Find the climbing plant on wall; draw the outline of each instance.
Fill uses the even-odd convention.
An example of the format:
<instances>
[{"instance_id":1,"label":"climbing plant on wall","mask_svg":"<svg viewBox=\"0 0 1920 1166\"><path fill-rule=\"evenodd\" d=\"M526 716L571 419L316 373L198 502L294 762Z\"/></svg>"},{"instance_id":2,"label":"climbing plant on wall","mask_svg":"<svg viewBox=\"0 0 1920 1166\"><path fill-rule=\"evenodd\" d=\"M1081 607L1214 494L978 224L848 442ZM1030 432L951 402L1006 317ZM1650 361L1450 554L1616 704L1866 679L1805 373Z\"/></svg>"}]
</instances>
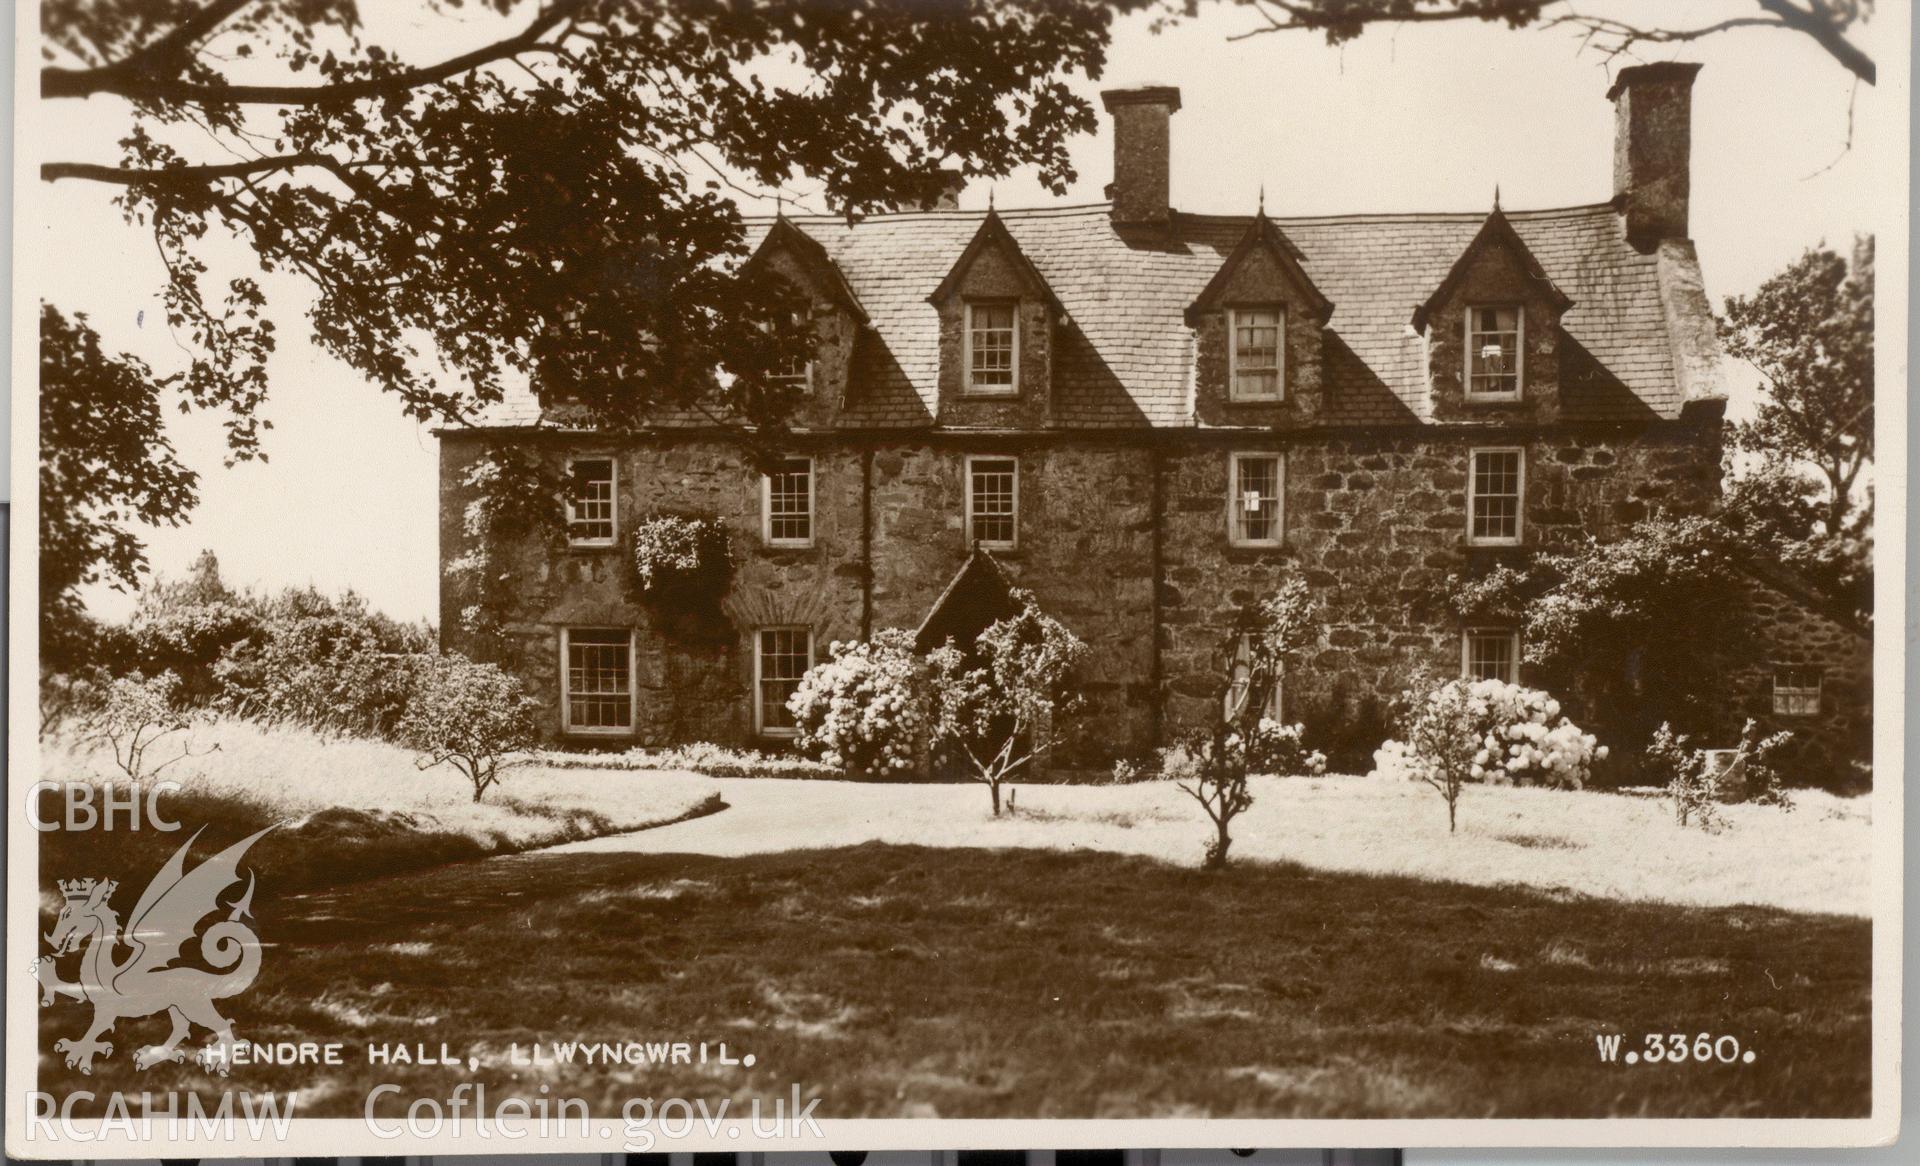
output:
<instances>
[{"instance_id":1,"label":"climbing plant on wall","mask_svg":"<svg viewBox=\"0 0 1920 1166\"><path fill-rule=\"evenodd\" d=\"M717 518L658 513L637 523L632 538L634 581L639 598L660 616L667 630L694 637L721 634L727 627L720 605L732 581L734 560L726 524Z\"/></svg>"},{"instance_id":2,"label":"climbing plant on wall","mask_svg":"<svg viewBox=\"0 0 1920 1166\"><path fill-rule=\"evenodd\" d=\"M558 537L562 528L561 485L531 457L502 445L489 445L467 469L460 482L471 493L461 518L465 552L446 563L445 572L463 599L456 623L467 638L467 654L476 660L499 662L507 653L506 621L517 593L514 553L537 533L543 545Z\"/></svg>"}]
</instances>

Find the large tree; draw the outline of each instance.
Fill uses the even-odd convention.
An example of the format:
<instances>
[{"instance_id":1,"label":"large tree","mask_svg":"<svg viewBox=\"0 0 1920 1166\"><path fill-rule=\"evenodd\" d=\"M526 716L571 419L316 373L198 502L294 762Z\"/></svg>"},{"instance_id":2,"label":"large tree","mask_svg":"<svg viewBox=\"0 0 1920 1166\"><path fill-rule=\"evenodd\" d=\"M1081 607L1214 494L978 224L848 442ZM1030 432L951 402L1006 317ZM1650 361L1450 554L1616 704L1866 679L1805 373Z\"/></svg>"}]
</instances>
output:
<instances>
[{"instance_id":1,"label":"large tree","mask_svg":"<svg viewBox=\"0 0 1920 1166\"><path fill-rule=\"evenodd\" d=\"M1868 235L1855 240L1850 260L1827 248L1809 249L1801 258L1768 280L1752 295L1727 299L1720 334L1729 354L1750 364L1760 374L1762 398L1754 418L1736 424L1730 432L1734 448L1761 458L1810 465L1826 482L1822 519L1828 533L1842 536L1871 521L1871 497L1863 501L1855 495L1874 454L1874 239Z\"/></svg>"},{"instance_id":2,"label":"large tree","mask_svg":"<svg viewBox=\"0 0 1920 1166\"><path fill-rule=\"evenodd\" d=\"M463 418L527 376L618 422L665 407L706 409L715 419L778 426L789 404L769 374L805 337L783 289L737 276L744 231L729 190L774 191L803 176L832 211L852 215L931 199L945 168L994 177L1030 165L1056 191L1073 179L1066 143L1095 126L1093 110L1066 86L1067 73L1100 74L1113 13L1139 0L418 0L408 14L442 55L377 42L354 0L45 0L43 99L119 99L121 157L114 161L52 160L41 177L115 185L128 218L150 228L166 265L165 310L197 354L184 387L195 404L231 406L229 438L238 457L257 450L264 349L254 273L217 272L211 241L230 235L250 246L263 269L302 274L318 292L308 312L316 342L426 418ZM379 27L405 27L394 8L382 5ZM477 17L495 33L472 44Z\"/></svg>"},{"instance_id":3,"label":"large tree","mask_svg":"<svg viewBox=\"0 0 1920 1166\"><path fill-rule=\"evenodd\" d=\"M1749 0L1745 4L1719 5L1708 18L1699 15L1704 5L1667 2L1661 14L1672 20L1650 20L1651 9L1597 0L1364 0L1234 0L1256 13L1256 24L1233 39L1291 31L1321 32L1332 45L1356 39L1372 26L1482 21L1517 28L1535 27L1572 29L1611 59L1632 54L1639 48L1684 44L1740 30L1772 30L1807 37L1856 78L1870 85L1877 81L1876 62L1849 37L1850 31L1871 16L1874 0ZM1201 0L1175 0L1189 15L1198 9Z\"/></svg>"},{"instance_id":4,"label":"large tree","mask_svg":"<svg viewBox=\"0 0 1920 1166\"><path fill-rule=\"evenodd\" d=\"M102 582L121 590L137 586L147 569L144 546L129 527L132 522L177 524L197 500L197 475L178 460L164 429L160 399L162 385L141 360L107 351L83 314L69 318L52 305L43 305L40 322L39 596L43 662L56 669L82 660L88 632L79 590L84 586Z\"/></svg>"}]
</instances>

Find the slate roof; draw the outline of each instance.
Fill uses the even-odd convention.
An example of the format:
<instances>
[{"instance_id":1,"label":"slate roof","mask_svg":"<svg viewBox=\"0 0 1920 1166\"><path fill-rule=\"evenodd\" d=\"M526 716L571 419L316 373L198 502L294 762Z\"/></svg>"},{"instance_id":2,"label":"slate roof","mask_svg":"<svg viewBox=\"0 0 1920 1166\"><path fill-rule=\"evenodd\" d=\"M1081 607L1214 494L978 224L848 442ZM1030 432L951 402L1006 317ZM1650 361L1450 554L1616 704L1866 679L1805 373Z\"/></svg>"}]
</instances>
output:
<instances>
[{"instance_id":1,"label":"slate roof","mask_svg":"<svg viewBox=\"0 0 1920 1166\"><path fill-rule=\"evenodd\" d=\"M1254 217L1176 214L1172 231L1138 233L1112 224L1107 203L1085 206L997 212L1020 248L1057 296L1065 318L1054 339L1054 426L1073 428L1195 426L1191 400L1195 341L1183 315L1245 236ZM1672 312L1705 312L1704 298L1668 294L1662 282L1699 278L1689 246L1641 252L1628 244L1614 203L1503 214L1548 278L1573 301L1562 320L1562 416L1569 419L1636 420L1678 416L1688 390L1679 375ZM1334 306L1328 325L1323 423L1357 425L1426 421L1430 415L1423 340L1409 324L1413 313L1439 286L1488 220L1486 213L1352 215L1272 219L1301 252L1301 267ZM911 427L931 425L937 406L938 319L928 299L976 235L987 213L949 210L876 215L850 225L841 217L789 217L832 258L870 319L854 354L852 398L840 418L844 427ZM482 425L528 425L539 421L539 408L528 394L518 394L488 413ZM748 246L758 246L774 222L750 220Z\"/></svg>"}]
</instances>

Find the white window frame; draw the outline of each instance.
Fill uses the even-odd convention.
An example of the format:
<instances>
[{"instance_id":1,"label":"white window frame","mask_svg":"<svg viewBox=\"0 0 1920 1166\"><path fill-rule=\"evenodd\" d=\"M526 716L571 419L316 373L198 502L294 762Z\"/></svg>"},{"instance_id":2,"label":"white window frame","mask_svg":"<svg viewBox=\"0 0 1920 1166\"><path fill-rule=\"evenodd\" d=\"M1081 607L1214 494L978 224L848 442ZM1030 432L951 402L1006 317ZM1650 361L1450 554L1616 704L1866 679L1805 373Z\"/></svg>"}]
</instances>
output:
<instances>
[{"instance_id":1,"label":"white window frame","mask_svg":"<svg viewBox=\"0 0 1920 1166\"><path fill-rule=\"evenodd\" d=\"M1223 714L1230 723L1240 715L1251 692L1252 633L1242 633L1238 639L1229 675L1229 688L1223 699ZM1277 664L1262 712L1262 717L1282 723L1284 668ZM1244 665L1250 671L1247 680L1243 682L1234 675Z\"/></svg>"},{"instance_id":2,"label":"white window frame","mask_svg":"<svg viewBox=\"0 0 1920 1166\"><path fill-rule=\"evenodd\" d=\"M579 625L561 627L559 636L560 696L561 727L564 734L578 736L630 737L636 733L638 722L637 654L633 629L608 626ZM627 659L629 722L627 726L574 726L571 719L570 660L571 636L576 632L623 632L627 635Z\"/></svg>"},{"instance_id":3,"label":"white window frame","mask_svg":"<svg viewBox=\"0 0 1920 1166\"><path fill-rule=\"evenodd\" d=\"M1463 680L1473 681L1484 678L1475 676L1472 670L1472 643L1477 638L1503 637L1508 641L1511 661L1508 675L1501 679L1510 684L1518 684L1521 661L1520 648L1520 634L1517 629L1493 626L1475 626L1461 629L1461 660L1460 675Z\"/></svg>"},{"instance_id":4,"label":"white window frame","mask_svg":"<svg viewBox=\"0 0 1920 1166\"><path fill-rule=\"evenodd\" d=\"M1822 708L1824 680L1824 670L1815 666L1794 665L1776 665L1773 670L1772 683L1772 707L1774 715L1799 719L1819 716ZM1812 673L1813 687L1797 686L1781 686L1782 675L1795 672ZM1795 698L1805 698L1811 696L1813 704L1810 709L1795 710L1790 707Z\"/></svg>"},{"instance_id":5,"label":"white window frame","mask_svg":"<svg viewBox=\"0 0 1920 1166\"><path fill-rule=\"evenodd\" d=\"M1012 492L1012 516L1013 538L1009 540L979 540L979 545L986 550L1011 551L1018 549L1020 526L1021 494L1020 459L1016 455L994 454L969 454L963 460L963 529L968 549L974 545L974 464L979 461L1009 461L1013 467Z\"/></svg>"},{"instance_id":6,"label":"white window frame","mask_svg":"<svg viewBox=\"0 0 1920 1166\"><path fill-rule=\"evenodd\" d=\"M970 396L999 397L1015 397L1020 395L1022 338L1020 301L999 299L965 302L964 309L962 339L963 356L962 377L963 392ZM1008 386L975 385L973 352L974 314L978 308L1007 308L1012 313L1011 342L1011 380Z\"/></svg>"},{"instance_id":7,"label":"white window frame","mask_svg":"<svg viewBox=\"0 0 1920 1166\"><path fill-rule=\"evenodd\" d=\"M565 462L568 479L568 489L564 496L567 521L567 545L571 548L601 548L617 546L620 535L619 495L620 479L618 458L611 455L582 455L570 456ZM610 497L612 534L603 539L575 538L572 532L575 519L572 487L572 473L575 463L604 460L610 466Z\"/></svg>"},{"instance_id":8,"label":"white window frame","mask_svg":"<svg viewBox=\"0 0 1920 1166\"><path fill-rule=\"evenodd\" d=\"M1227 533L1230 547L1273 548L1284 544L1286 533L1286 458L1282 451L1234 451L1229 456L1226 496ZM1276 465L1276 495L1274 501L1277 508L1272 536L1265 539L1242 538L1239 523L1239 464L1246 459L1273 460Z\"/></svg>"},{"instance_id":9,"label":"white window frame","mask_svg":"<svg viewBox=\"0 0 1920 1166\"><path fill-rule=\"evenodd\" d=\"M809 625L797 624L771 624L755 626L752 630L752 659L753 685L751 693L754 731L757 736L768 738L789 739L796 735L796 728L766 725L763 690L764 674L764 633L779 631L798 631L806 637L806 667L802 669L802 675L813 666L815 661L813 628Z\"/></svg>"},{"instance_id":10,"label":"white window frame","mask_svg":"<svg viewBox=\"0 0 1920 1166\"><path fill-rule=\"evenodd\" d=\"M761 474L762 539L769 547L792 548L811 548L814 544L814 534L817 524L817 493L815 460L812 456L796 455L783 458L783 462L805 462L807 467L807 537L803 539L776 538L773 533L772 494L771 489L772 475Z\"/></svg>"},{"instance_id":11,"label":"white window frame","mask_svg":"<svg viewBox=\"0 0 1920 1166\"><path fill-rule=\"evenodd\" d=\"M1484 446L1470 448L1467 462L1466 509L1467 545L1477 547L1519 546L1524 542L1527 466L1526 448L1522 446ZM1475 535L1476 469L1478 458L1485 454L1497 454L1512 453L1517 459L1516 503L1514 532L1511 537L1484 537Z\"/></svg>"},{"instance_id":12,"label":"white window frame","mask_svg":"<svg viewBox=\"0 0 1920 1166\"><path fill-rule=\"evenodd\" d=\"M810 353L798 377L770 374L768 380L776 384L787 384L797 381L801 392L810 395L814 387L814 377L815 361ZM810 323L812 318L796 313L794 323Z\"/></svg>"},{"instance_id":13,"label":"white window frame","mask_svg":"<svg viewBox=\"0 0 1920 1166\"><path fill-rule=\"evenodd\" d=\"M1524 304L1503 302L1469 304L1463 314L1463 377L1462 386L1465 399L1476 402L1514 402L1522 399L1525 387L1526 317ZM1474 311L1509 309L1515 312L1515 368L1514 387L1511 391L1494 393L1475 391L1473 366L1474 346Z\"/></svg>"},{"instance_id":14,"label":"white window frame","mask_svg":"<svg viewBox=\"0 0 1920 1166\"><path fill-rule=\"evenodd\" d=\"M1229 402L1248 402L1271 403L1283 401L1286 397L1287 313L1285 304L1276 303L1267 305L1247 305L1228 309L1226 314L1227 336L1227 394ZM1273 312L1277 316L1275 364L1272 369L1275 373L1275 392L1271 395L1244 394L1239 390L1238 318L1243 312ZM1269 371L1263 368L1248 371Z\"/></svg>"}]
</instances>

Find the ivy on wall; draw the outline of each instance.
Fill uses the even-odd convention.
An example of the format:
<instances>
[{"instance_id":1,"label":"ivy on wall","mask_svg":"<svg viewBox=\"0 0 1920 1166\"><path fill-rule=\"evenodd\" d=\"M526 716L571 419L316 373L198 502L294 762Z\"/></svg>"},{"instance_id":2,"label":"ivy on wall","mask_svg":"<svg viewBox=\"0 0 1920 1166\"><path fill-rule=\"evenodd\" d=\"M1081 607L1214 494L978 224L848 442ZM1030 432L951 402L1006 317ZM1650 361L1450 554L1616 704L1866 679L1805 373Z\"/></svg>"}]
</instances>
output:
<instances>
[{"instance_id":1,"label":"ivy on wall","mask_svg":"<svg viewBox=\"0 0 1920 1166\"><path fill-rule=\"evenodd\" d=\"M637 523L631 540L634 581L639 598L656 612L666 630L692 638L716 638L727 634L727 623L720 605L731 584L735 562L726 524L717 518L658 513Z\"/></svg>"},{"instance_id":2,"label":"ivy on wall","mask_svg":"<svg viewBox=\"0 0 1920 1166\"><path fill-rule=\"evenodd\" d=\"M488 445L467 470L460 483L472 494L461 515L466 552L446 563L445 572L464 600L456 619L469 644L467 654L478 661L501 662L507 657L506 621L520 590L511 550L538 532L549 542L558 538L563 526L560 483L535 460L502 444Z\"/></svg>"}]
</instances>

